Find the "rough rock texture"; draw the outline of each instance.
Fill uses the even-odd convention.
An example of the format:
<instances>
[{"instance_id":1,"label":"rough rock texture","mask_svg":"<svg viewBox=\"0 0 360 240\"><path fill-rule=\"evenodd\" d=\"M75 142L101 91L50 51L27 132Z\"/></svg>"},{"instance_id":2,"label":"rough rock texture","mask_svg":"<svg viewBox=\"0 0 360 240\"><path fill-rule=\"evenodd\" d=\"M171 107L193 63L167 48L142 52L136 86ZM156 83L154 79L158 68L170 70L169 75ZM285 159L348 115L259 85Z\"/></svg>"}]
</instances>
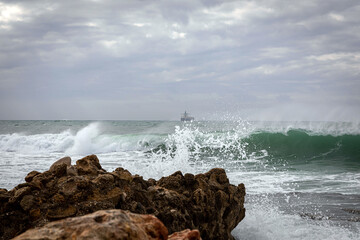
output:
<instances>
[{"instance_id":1,"label":"rough rock texture","mask_svg":"<svg viewBox=\"0 0 360 240\"><path fill-rule=\"evenodd\" d=\"M79 217L69 218L62 220L51 222L40 228L31 229L13 239L15 240L46 239L89 239L87 240L96 239L105 239L145 239L143 240L167 239L168 235L168 231L161 221L151 215L144 215L136 214L121 210L101 210L94 213ZM201 238L193 238L197 240Z\"/></svg>"},{"instance_id":2,"label":"rough rock texture","mask_svg":"<svg viewBox=\"0 0 360 240\"><path fill-rule=\"evenodd\" d=\"M68 166L66 167L70 167L71 165L71 158L67 156L67 157L62 158L53 163L50 168L49 171L54 171L56 167L56 166L60 165L64 163Z\"/></svg>"},{"instance_id":3,"label":"rough rock texture","mask_svg":"<svg viewBox=\"0 0 360 240\"><path fill-rule=\"evenodd\" d=\"M106 172L102 168L96 155L91 155L77 161L76 165L70 166L65 162L57 164L51 170L41 173L33 171L25 178L26 182L9 191L0 188L0 239L9 239L33 227L43 226L47 222L75 216L82 216L99 210L112 209L118 209L129 210L135 213L154 215L164 223L170 234L187 229L199 229L201 237L205 239L233 239L230 233L245 216L244 202L245 188L242 183L237 186L231 185L223 169L213 169L206 173L195 175L178 172L157 181L150 179L146 182L140 175L133 175L128 171L122 168L118 168L112 172Z\"/></svg>"},{"instance_id":4,"label":"rough rock texture","mask_svg":"<svg viewBox=\"0 0 360 240\"><path fill-rule=\"evenodd\" d=\"M191 230L187 229L180 232L176 232L172 234L169 236L168 237L169 240L201 240L200 234L198 230Z\"/></svg>"},{"instance_id":5,"label":"rough rock texture","mask_svg":"<svg viewBox=\"0 0 360 240\"><path fill-rule=\"evenodd\" d=\"M14 238L14 240L29 240L52 239L75 239L79 240L83 239L90 240L105 240L112 239L131 240L135 239L144 240L201 240L200 234L198 230L191 230L187 229L180 232L173 233L172 235L168 236L168 230L161 221L152 215L147 215L135 214L128 211L112 209L114 210L101 210L84 216L69 218L48 223L45 226L28 230L24 233Z\"/></svg>"}]
</instances>

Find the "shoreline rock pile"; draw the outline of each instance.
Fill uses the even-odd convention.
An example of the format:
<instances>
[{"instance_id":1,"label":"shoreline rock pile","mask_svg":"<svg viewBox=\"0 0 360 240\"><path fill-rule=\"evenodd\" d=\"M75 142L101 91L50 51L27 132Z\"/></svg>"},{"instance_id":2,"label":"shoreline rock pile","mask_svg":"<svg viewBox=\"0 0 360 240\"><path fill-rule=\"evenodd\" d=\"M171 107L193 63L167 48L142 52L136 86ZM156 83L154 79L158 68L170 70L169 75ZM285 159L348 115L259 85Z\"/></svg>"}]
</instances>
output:
<instances>
[{"instance_id":1,"label":"shoreline rock pile","mask_svg":"<svg viewBox=\"0 0 360 240\"><path fill-rule=\"evenodd\" d=\"M102 168L98 159L94 154L76 161L76 165L71 165L71 159L67 157L59 160L52 165L49 170L42 173L35 171L29 173L25 179L26 183L21 184L9 191L0 188L0 233L1 239L10 239L31 228L43 226L52 221L74 217L83 216L101 210L120 209L139 214L153 215L163 223L170 234L188 229L198 229L203 239L234 239L230 233L245 216L244 202L245 188L243 184L236 186L230 184L224 169L216 168L204 174L193 175L188 173L184 175L179 171L167 177L164 177L157 181L153 179L145 180L140 175L133 175L127 170L119 168L112 172L107 172Z\"/></svg>"}]
</instances>

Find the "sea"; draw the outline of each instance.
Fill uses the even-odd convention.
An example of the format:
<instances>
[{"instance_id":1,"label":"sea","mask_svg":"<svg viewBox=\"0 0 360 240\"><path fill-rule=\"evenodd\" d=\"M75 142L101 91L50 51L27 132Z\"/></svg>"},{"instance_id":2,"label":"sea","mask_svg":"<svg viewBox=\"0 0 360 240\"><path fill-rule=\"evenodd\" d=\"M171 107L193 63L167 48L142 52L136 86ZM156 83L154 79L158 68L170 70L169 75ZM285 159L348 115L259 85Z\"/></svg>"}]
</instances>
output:
<instances>
[{"instance_id":1,"label":"sea","mask_svg":"<svg viewBox=\"0 0 360 240\"><path fill-rule=\"evenodd\" d=\"M202 173L216 167L225 168L231 184L245 183L247 193L245 202L246 216L232 232L236 239L262 240L271 239L360 239L360 123L348 122L288 122L248 121L241 119L183 122L177 121L71 121L67 120L49 121L0 121L0 188L12 189L17 185L24 182L24 178L31 170L46 171L54 161L65 156L71 156L73 165L79 159L91 154L97 155L103 168L110 172L119 167L127 168L132 174L138 174L148 178L158 179L180 170L184 173Z\"/></svg>"}]
</instances>

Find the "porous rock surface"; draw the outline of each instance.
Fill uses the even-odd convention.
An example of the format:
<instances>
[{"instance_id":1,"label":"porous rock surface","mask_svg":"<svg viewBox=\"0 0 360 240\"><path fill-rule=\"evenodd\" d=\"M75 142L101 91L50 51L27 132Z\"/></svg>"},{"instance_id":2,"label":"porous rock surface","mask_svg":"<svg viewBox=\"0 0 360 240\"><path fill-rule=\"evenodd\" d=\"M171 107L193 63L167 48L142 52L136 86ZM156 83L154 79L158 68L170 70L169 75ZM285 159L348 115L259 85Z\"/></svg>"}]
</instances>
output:
<instances>
[{"instance_id":1,"label":"porous rock surface","mask_svg":"<svg viewBox=\"0 0 360 240\"><path fill-rule=\"evenodd\" d=\"M170 234L188 229L198 229L203 239L233 239L231 232L245 216L244 202L245 188L243 184L236 186L230 184L224 169L216 168L204 174L183 174L179 171L167 177L164 177L157 181L153 179L145 180L140 175L133 175L128 171L122 168L118 168L112 172L106 172L102 168L96 155L91 155L77 161L75 165L69 165L68 159L58 161L51 166L51 170L42 173L34 171L29 173L25 179L26 183L21 184L9 191L0 188L0 233L1 239L11 239L30 228L42 226L51 221L77 216L82 216L99 210L114 209L128 210L134 213L154 215L164 223Z\"/></svg>"},{"instance_id":2,"label":"porous rock surface","mask_svg":"<svg viewBox=\"0 0 360 240\"><path fill-rule=\"evenodd\" d=\"M69 218L62 220L51 222L40 228L31 229L20 235L14 238L14 240L47 239L89 239L125 239L142 239L147 240L166 239L168 235L168 231L161 221L151 215L144 215L136 214L121 210L114 209L112 210L101 210L84 216Z\"/></svg>"},{"instance_id":3,"label":"porous rock surface","mask_svg":"<svg viewBox=\"0 0 360 240\"><path fill-rule=\"evenodd\" d=\"M28 240L51 239L103 240L113 239L114 240L131 240L135 239L148 240L201 240L200 233L196 230L190 230L188 229L181 232L177 232L168 237L168 230L161 221L152 215L135 214L128 211L114 209L112 210L100 210L96 212L82 216L69 218L48 223L44 226L40 228L36 228L28 230L24 233L14 238L14 240Z\"/></svg>"}]
</instances>

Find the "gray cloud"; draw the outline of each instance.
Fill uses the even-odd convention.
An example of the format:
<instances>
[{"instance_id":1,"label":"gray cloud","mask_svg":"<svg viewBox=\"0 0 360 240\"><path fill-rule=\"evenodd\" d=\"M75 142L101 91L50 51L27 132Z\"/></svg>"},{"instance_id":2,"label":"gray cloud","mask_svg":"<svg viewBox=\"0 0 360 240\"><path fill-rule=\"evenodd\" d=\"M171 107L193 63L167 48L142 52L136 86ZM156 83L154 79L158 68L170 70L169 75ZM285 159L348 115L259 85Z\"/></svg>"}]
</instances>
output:
<instances>
[{"instance_id":1,"label":"gray cloud","mask_svg":"<svg viewBox=\"0 0 360 240\"><path fill-rule=\"evenodd\" d=\"M13 1L0 1L0 119L177 119L180 112L186 109L200 117L215 112L231 111L242 112L244 116L253 119L341 120L354 121L360 118L360 30L360 2L353 0L335 1L305 0L291 3L279 0L233 1L115 1Z\"/></svg>"}]
</instances>

